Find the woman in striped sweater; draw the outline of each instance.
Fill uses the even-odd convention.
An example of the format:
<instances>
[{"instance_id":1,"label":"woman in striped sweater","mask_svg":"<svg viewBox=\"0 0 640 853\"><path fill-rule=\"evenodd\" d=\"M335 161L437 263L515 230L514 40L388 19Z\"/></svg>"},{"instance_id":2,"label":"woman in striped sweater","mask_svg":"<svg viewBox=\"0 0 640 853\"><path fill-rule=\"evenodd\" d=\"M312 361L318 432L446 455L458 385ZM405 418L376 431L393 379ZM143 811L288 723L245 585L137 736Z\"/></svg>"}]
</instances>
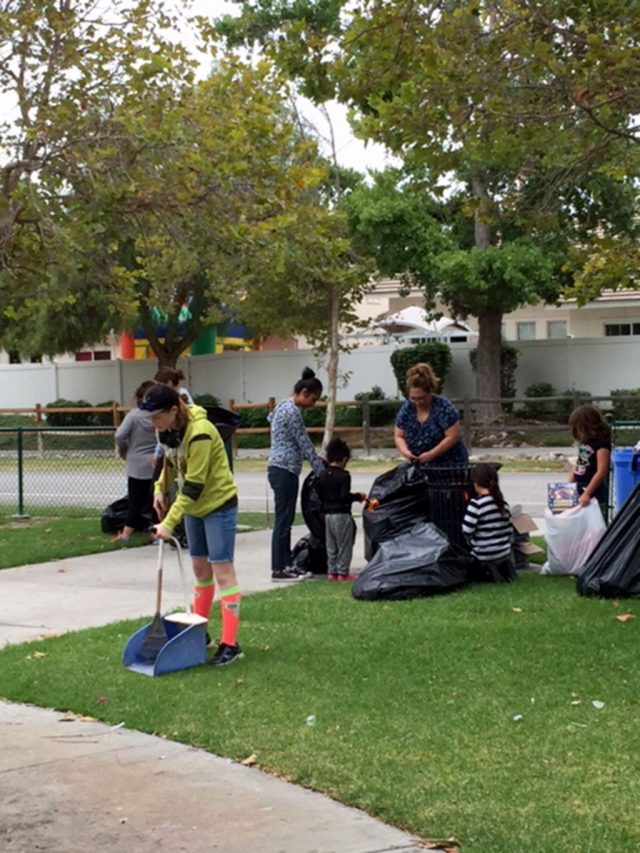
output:
<instances>
[{"instance_id":1,"label":"woman in striped sweater","mask_svg":"<svg viewBox=\"0 0 640 853\"><path fill-rule=\"evenodd\" d=\"M475 561L470 574L470 580L499 582L515 580L515 571L511 558L511 542L513 530L510 509L501 492L495 467L485 464L479 464L472 469L471 476L476 496L469 502L462 526L464 533L468 538Z\"/></svg>"}]
</instances>

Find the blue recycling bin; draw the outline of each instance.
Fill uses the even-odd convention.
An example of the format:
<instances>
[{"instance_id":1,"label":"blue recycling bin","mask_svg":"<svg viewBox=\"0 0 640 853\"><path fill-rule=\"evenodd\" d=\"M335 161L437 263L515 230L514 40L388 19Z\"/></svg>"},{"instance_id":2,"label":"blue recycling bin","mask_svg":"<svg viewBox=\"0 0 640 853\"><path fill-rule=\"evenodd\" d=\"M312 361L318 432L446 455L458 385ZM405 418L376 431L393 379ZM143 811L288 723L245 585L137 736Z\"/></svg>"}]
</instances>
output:
<instances>
[{"instance_id":1,"label":"blue recycling bin","mask_svg":"<svg viewBox=\"0 0 640 853\"><path fill-rule=\"evenodd\" d=\"M619 511L636 484L640 483L640 452L635 451L631 448L619 448L612 451L614 494L614 502L615 512Z\"/></svg>"}]
</instances>

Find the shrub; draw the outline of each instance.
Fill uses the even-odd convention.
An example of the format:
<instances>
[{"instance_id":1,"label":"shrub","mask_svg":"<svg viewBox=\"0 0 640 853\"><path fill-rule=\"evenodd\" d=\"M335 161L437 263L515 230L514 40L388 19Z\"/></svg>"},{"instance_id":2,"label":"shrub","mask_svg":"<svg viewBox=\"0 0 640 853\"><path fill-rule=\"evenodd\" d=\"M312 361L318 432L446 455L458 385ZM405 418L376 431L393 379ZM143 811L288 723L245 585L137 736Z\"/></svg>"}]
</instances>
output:
<instances>
[{"instance_id":1,"label":"shrub","mask_svg":"<svg viewBox=\"0 0 640 853\"><path fill-rule=\"evenodd\" d=\"M221 402L216 396L209 393L205 393L194 396L194 404L199 406L206 407L221 407Z\"/></svg>"},{"instance_id":2,"label":"shrub","mask_svg":"<svg viewBox=\"0 0 640 853\"><path fill-rule=\"evenodd\" d=\"M97 412L93 414L91 424L97 426L113 426L113 415L112 411L107 412ZM116 402L111 400L96 404L99 408L108 407L112 409L114 402L118 405L120 404Z\"/></svg>"},{"instance_id":3,"label":"shrub","mask_svg":"<svg viewBox=\"0 0 640 853\"><path fill-rule=\"evenodd\" d=\"M324 406L319 408L313 407L301 410L303 421L306 427L325 427L326 409ZM326 395L321 398L322 401L326 401Z\"/></svg>"},{"instance_id":4,"label":"shrub","mask_svg":"<svg viewBox=\"0 0 640 853\"><path fill-rule=\"evenodd\" d=\"M557 402L557 420L563 423L567 423L572 412L576 408L575 395L580 399L579 405L589 402L591 396L590 392L571 389L565 391L561 394L565 399Z\"/></svg>"},{"instance_id":5,"label":"shrub","mask_svg":"<svg viewBox=\"0 0 640 853\"><path fill-rule=\"evenodd\" d=\"M67 413L61 412L53 412L46 415L47 424L51 426L89 426L94 424L95 415L90 412ZM92 405L84 400L73 401L60 398L47 404L46 408L72 408L89 407Z\"/></svg>"},{"instance_id":6,"label":"shrub","mask_svg":"<svg viewBox=\"0 0 640 853\"><path fill-rule=\"evenodd\" d=\"M390 360L395 377L402 394L407 398L406 385L406 375L409 368L419 363L428 363L440 379L440 387L437 391L441 392L452 363L452 357L450 348L447 344L440 342L431 342L433 343L420 344L395 350L391 355Z\"/></svg>"},{"instance_id":7,"label":"shrub","mask_svg":"<svg viewBox=\"0 0 640 853\"><path fill-rule=\"evenodd\" d=\"M533 403L529 402L524 406L523 413L524 417L535 419L544 419L549 412L554 403ZM525 389L525 397L550 397L555 396L556 392L552 384L543 382L532 384Z\"/></svg>"},{"instance_id":8,"label":"shrub","mask_svg":"<svg viewBox=\"0 0 640 853\"><path fill-rule=\"evenodd\" d=\"M386 426L394 423L399 407L398 402L392 402L388 405L370 407L370 426ZM382 389L377 385L367 392L360 392L355 395L355 399L359 401L366 399L371 400L382 401L388 399ZM359 411L359 424L362 424L361 408Z\"/></svg>"},{"instance_id":9,"label":"shrub","mask_svg":"<svg viewBox=\"0 0 640 853\"><path fill-rule=\"evenodd\" d=\"M505 341L501 341L501 391L500 396L504 398L516 397L516 390L515 373L520 352L517 348ZM472 369L475 373L477 369L477 347L469 352L469 358L471 363ZM514 404L503 404L504 411L512 411Z\"/></svg>"},{"instance_id":10,"label":"shrub","mask_svg":"<svg viewBox=\"0 0 640 853\"><path fill-rule=\"evenodd\" d=\"M640 388L634 389L619 389L611 390L610 395L613 399L613 415L615 420L640 420ZM618 399L623 396L631 396L639 399L625 400Z\"/></svg>"},{"instance_id":11,"label":"shrub","mask_svg":"<svg viewBox=\"0 0 640 853\"><path fill-rule=\"evenodd\" d=\"M268 407L259 407L248 409L240 409L236 411L240 418L239 428L264 428L269 426L268 416L269 412ZM237 436L237 447L244 448L259 449L269 447L270 443L270 436L267 432L263 434L249 435L241 435ZM216 405L216 403L207 403L207 405Z\"/></svg>"}]
</instances>

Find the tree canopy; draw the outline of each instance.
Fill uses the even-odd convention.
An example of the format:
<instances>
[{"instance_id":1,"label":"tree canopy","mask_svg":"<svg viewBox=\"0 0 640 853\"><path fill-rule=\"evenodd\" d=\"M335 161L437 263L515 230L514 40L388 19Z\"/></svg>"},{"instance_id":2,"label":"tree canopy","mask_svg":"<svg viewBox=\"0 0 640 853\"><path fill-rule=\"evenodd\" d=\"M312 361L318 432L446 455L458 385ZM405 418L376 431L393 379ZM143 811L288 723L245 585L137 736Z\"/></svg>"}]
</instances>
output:
<instances>
[{"instance_id":1,"label":"tree canopy","mask_svg":"<svg viewBox=\"0 0 640 853\"><path fill-rule=\"evenodd\" d=\"M0 35L5 67L0 79L4 94L14 99L17 112L4 122L4 187L0 210L0 332L6 345L49 355L99 341L110 331L142 326L161 363L173 363L204 326L232 315L248 323L254 335L297 332L321 341L327 324L327 285L334 282L342 292L359 285L364 273L350 249L345 220L333 209L326 189L330 170L288 109L286 87L267 61L253 67L232 59L216 58L207 80L196 81L193 61L169 34L179 21L167 14L161 2L114 3L102 19L95 4L81 0L46 0L27 14L20 3L9 4ZM158 339L158 310L166 319L166 337Z\"/></svg>"},{"instance_id":2,"label":"tree canopy","mask_svg":"<svg viewBox=\"0 0 640 853\"><path fill-rule=\"evenodd\" d=\"M404 199L404 243L389 242L379 257L388 272L420 278L429 300L435 288L454 311L474 313L479 319L478 390L485 397L499 397L500 330L502 313L537 299L552 299L577 277L580 254L568 255L569 246L581 247L599 233L629 235L634 229L627 202L620 217L614 206L598 204L598 179L624 197L638 171L638 120L640 96L635 73L640 55L640 20L626 3L571 3L500 0L488 3L465 0L405 4L392 0L377 2L284 2L275 7L266 0L241 1L239 19L224 18L217 26L232 44L260 42L267 53L317 101L335 95L349 106L357 134L385 143L413 173L423 171L428 202L412 199L410 205L432 205L416 218ZM433 222L434 199L454 197L467 226L458 217L449 236L471 238L469 242L452 239L449 250L439 251L446 236ZM383 212L376 215L385 235L390 224ZM367 219L370 232L376 216Z\"/></svg>"}]
</instances>

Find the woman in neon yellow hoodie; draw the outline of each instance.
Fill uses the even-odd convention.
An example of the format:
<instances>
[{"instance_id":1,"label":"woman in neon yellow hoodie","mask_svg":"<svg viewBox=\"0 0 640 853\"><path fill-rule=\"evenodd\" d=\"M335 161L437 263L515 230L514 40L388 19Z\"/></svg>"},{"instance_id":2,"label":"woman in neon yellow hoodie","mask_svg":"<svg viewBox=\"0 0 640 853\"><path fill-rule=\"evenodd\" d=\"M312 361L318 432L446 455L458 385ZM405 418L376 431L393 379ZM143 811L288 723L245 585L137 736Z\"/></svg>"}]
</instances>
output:
<instances>
[{"instance_id":1,"label":"woman in neon yellow hoodie","mask_svg":"<svg viewBox=\"0 0 640 853\"><path fill-rule=\"evenodd\" d=\"M156 385L148 390L140 406L151 413L151 419L165 448L166 465L154 488L154 506L161 522L155 529L156 537L169 540L175 527L183 518L195 577L194 611L208 620L217 582L221 607L222 633L218 648L210 662L214 665L225 665L242 656L237 637L241 597L233 561L238 508L237 487L231 473L223 442L215 427L208 420L205 410L197 406L187 406L174 389L165 385ZM177 496L171 507L167 507L166 494L176 480L178 485Z\"/></svg>"}]
</instances>

